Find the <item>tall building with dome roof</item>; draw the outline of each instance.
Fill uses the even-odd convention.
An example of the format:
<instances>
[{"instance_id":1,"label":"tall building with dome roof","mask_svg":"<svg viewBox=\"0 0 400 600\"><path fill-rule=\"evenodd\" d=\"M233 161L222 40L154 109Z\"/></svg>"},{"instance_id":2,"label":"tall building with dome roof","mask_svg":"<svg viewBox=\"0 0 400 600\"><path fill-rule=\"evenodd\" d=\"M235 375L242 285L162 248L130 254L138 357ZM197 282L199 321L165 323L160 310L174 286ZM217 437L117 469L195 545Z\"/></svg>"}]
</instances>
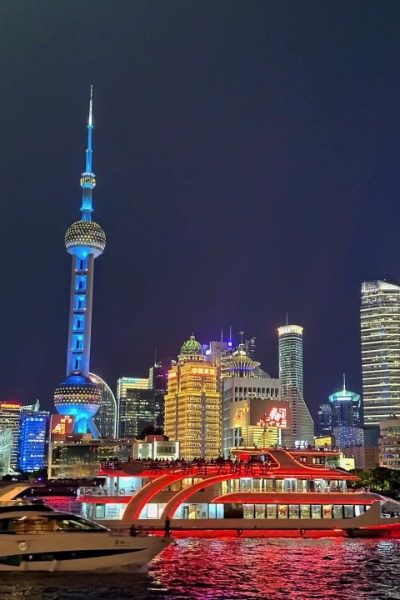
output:
<instances>
[{"instance_id":1,"label":"tall building with dome roof","mask_svg":"<svg viewBox=\"0 0 400 600\"><path fill-rule=\"evenodd\" d=\"M93 154L92 144L93 132L93 87L91 87L88 122L87 123L87 142L85 170L81 176L80 183L82 190L81 219L73 223L67 230L65 237L66 250L72 257L72 264L67 354L66 379L56 387L54 395L55 407L60 414L73 416L74 420L74 434L84 434L90 431L95 438L100 436L93 419L101 404L102 392L98 384L90 378L90 357L93 293L94 260L104 252L106 241L106 237L102 227L92 220L93 207L92 194L96 181L92 166Z\"/></svg>"},{"instance_id":2,"label":"tall building with dome roof","mask_svg":"<svg viewBox=\"0 0 400 600\"><path fill-rule=\"evenodd\" d=\"M181 456L189 460L200 457L208 459L217 458L221 453L221 396L218 390L218 369L207 361L201 345L192 334L189 339L182 345L177 363L168 371L168 386L165 398L165 426L164 431L170 440L180 441Z\"/></svg>"},{"instance_id":3,"label":"tall building with dome roof","mask_svg":"<svg viewBox=\"0 0 400 600\"><path fill-rule=\"evenodd\" d=\"M260 448L275 445L279 442L279 431L275 421L270 415L278 414L284 416L281 420L287 422L289 415L285 405L279 401L279 380L273 378L260 367L260 363L254 360L249 354L246 344L242 341L239 345L221 356L222 404L222 416L223 450L225 457L229 456L233 448L244 447L256 447Z\"/></svg>"}]
</instances>

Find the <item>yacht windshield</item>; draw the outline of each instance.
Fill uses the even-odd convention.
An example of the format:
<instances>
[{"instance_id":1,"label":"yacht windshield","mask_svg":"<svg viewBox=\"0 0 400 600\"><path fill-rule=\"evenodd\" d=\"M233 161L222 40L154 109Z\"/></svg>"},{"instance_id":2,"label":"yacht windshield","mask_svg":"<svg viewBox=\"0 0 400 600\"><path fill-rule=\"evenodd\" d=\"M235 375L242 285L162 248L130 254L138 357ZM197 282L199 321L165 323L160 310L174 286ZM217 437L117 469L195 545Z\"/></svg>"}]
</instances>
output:
<instances>
[{"instance_id":1,"label":"yacht windshield","mask_svg":"<svg viewBox=\"0 0 400 600\"><path fill-rule=\"evenodd\" d=\"M39 515L30 515L17 518L0 519L0 533L13 534L36 534L65 531L66 532L105 532L109 530L102 526L78 516L50 514L45 516Z\"/></svg>"},{"instance_id":2,"label":"yacht windshield","mask_svg":"<svg viewBox=\"0 0 400 600\"><path fill-rule=\"evenodd\" d=\"M78 516L53 516L54 520L56 523L56 531L99 531L104 532L108 530L102 526Z\"/></svg>"}]
</instances>

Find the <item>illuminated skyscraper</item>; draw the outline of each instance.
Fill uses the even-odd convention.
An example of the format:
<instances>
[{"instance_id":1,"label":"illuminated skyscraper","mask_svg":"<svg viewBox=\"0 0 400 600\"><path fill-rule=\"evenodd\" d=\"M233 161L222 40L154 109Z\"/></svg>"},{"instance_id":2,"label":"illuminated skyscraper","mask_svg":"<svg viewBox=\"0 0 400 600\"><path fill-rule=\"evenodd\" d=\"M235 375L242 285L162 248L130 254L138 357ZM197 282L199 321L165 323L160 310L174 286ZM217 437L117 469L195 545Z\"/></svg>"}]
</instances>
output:
<instances>
[{"instance_id":1,"label":"illuminated skyscraper","mask_svg":"<svg viewBox=\"0 0 400 600\"><path fill-rule=\"evenodd\" d=\"M10 459L10 465L12 469L16 470L18 461L18 452L20 429L20 423L21 403L16 401L5 401L0 403L0 427L11 430L12 436Z\"/></svg>"},{"instance_id":2,"label":"illuminated skyscraper","mask_svg":"<svg viewBox=\"0 0 400 600\"><path fill-rule=\"evenodd\" d=\"M218 372L216 367L207 362L202 350L202 346L193 335L182 345L177 365L171 368L168 374L168 389L165 398L165 434L170 440L179 441L181 455L186 459L192 459L198 457L209 459L218 457L222 452L221 427L221 396L218 390Z\"/></svg>"},{"instance_id":3,"label":"illuminated skyscraper","mask_svg":"<svg viewBox=\"0 0 400 600\"><path fill-rule=\"evenodd\" d=\"M279 366L280 398L289 402L291 415L288 429L283 429L283 442L286 446L293 447L299 445L313 444L314 438L314 423L304 399L303 392L303 327L296 325L287 325L278 328L279 342Z\"/></svg>"},{"instance_id":4,"label":"illuminated skyscraper","mask_svg":"<svg viewBox=\"0 0 400 600\"><path fill-rule=\"evenodd\" d=\"M93 205L92 200L92 192L96 184L96 180L92 167L93 103L93 91L91 87L87 133L86 166L80 180L82 189L81 220L75 222L68 229L65 236L66 251L72 256L72 266L67 356L66 380L56 387L54 400L57 411L61 414L74 416L74 433L83 434L89 431L97 438L99 433L92 419L98 410L101 403L101 388L89 378L93 293L94 260L103 253L107 241L102 227L92 220Z\"/></svg>"},{"instance_id":5,"label":"illuminated skyscraper","mask_svg":"<svg viewBox=\"0 0 400 600\"><path fill-rule=\"evenodd\" d=\"M362 427L361 400L360 395L347 389L346 388L345 380L344 380L342 389L334 393L329 396L329 401L332 407L333 427Z\"/></svg>"},{"instance_id":6,"label":"illuminated skyscraper","mask_svg":"<svg viewBox=\"0 0 400 600\"><path fill-rule=\"evenodd\" d=\"M279 432L277 427L263 425L265 416L269 415L274 408L285 408L284 403L279 401L279 380L273 378L260 368L260 363L252 359L248 354L245 343L241 343L236 349L221 356L222 394L222 403L223 449L225 457L229 456L231 449L235 447L256 447L260 448L278 444L279 438Z\"/></svg>"},{"instance_id":7,"label":"illuminated skyscraper","mask_svg":"<svg viewBox=\"0 0 400 600\"><path fill-rule=\"evenodd\" d=\"M154 393L150 386L149 378L141 378L123 377L118 379L117 386L118 422L118 438L136 438L146 428L150 426L155 426L157 418L154 407Z\"/></svg>"},{"instance_id":8,"label":"illuminated skyscraper","mask_svg":"<svg viewBox=\"0 0 400 600\"><path fill-rule=\"evenodd\" d=\"M361 346L364 422L366 426L377 425L383 420L387 419L393 415L400 415L400 286L384 281L372 281L362 283L361 292Z\"/></svg>"},{"instance_id":9,"label":"illuminated skyscraper","mask_svg":"<svg viewBox=\"0 0 400 600\"><path fill-rule=\"evenodd\" d=\"M12 470L11 467L11 454L13 437L11 428L0 426L0 477L10 474Z\"/></svg>"},{"instance_id":10,"label":"illuminated skyscraper","mask_svg":"<svg viewBox=\"0 0 400 600\"><path fill-rule=\"evenodd\" d=\"M164 398L167 391L168 379L168 372L175 362L170 359L163 359L156 362L149 370L149 386L153 389L154 401L154 414L157 428L158 427L164 428Z\"/></svg>"},{"instance_id":11,"label":"illuminated skyscraper","mask_svg":"<svg viewBox=\"0 0 400 600\"><path fill-rule=\"evenodd\" d=\"M33 472L44 468L46 463L46 447L49 416L48 412L39 410L39 404L38 402L34 410L23 408L21 409L20 430L19 443L18 466L19 471L24 472Z\"/></svg>"}]
</instances>

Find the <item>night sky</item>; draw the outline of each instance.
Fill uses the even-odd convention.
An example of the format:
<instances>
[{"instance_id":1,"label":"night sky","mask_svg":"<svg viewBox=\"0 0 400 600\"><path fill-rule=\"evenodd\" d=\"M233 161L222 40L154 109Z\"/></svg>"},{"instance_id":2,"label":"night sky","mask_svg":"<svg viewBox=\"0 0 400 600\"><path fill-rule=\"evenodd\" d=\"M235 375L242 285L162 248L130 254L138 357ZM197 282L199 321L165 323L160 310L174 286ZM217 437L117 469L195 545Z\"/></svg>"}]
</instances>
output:
<instances>
[{"instance_id":1,"label":"night sky","mask_svg":"<svg viewBox=\"0 0 400 600\"><path fill-rule=\"evenodd\" d=\"M266 371L278 375L277 327L288 319L304 326L305 397L315 415L318 404L340 385L344 370L349 388L361 392L359 326L360 285L364 279L400 279L400 5L398 1L261 0L63 0L15 0L0 3L0 177L2 282L0 297L1 340L0 398L30 402L39 397L46 408L52 408L53 387L65 377L70 261L64 247L65 229L79 217L80 194L79 177L84 168L85 126L90 82L95 86L94 170L97 176L94 219L102 225L109 241L103 256L96 260L92 349L92 370L103 376L114 389L119 376L146 376L155 356L176 356L182 343L193 331L202 343L219 338L222 328L257 336L257 356Z\"/></svg>"}]
</instances>

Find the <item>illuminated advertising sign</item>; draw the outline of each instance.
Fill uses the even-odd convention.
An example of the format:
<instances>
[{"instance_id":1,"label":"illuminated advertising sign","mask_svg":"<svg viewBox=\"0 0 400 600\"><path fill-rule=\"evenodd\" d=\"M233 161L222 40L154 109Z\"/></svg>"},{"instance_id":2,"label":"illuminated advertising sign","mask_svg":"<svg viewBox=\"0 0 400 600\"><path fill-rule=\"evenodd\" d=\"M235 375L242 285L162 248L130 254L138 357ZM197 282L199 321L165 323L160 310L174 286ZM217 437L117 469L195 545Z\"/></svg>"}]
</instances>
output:
<instances>
[{"instance_id":1,"label":"illuminated advertising sign","mask_svg":"<svg viewBox=\"0 0 400 600\"><path fill-rule=\"evenodd\" d=\"M287 428L287 409L282 407L278 407L274 406L271 410L263 415L258 424L262 426L267 428L272 427L283 428Z\"/></svg>"},{"instance_id":2,"label":"illuminated advertising sign","mask_svg":"<svg viewBox=\"0 0 400 600\"><path fill-rule=\"evenodd\" d=\"M9 409L12 410L17 410L21 409L21 403L17 402L10 402L4 401L6 402L0 402L0 409L5 410Z\"/></svg>"},{"instance_id":3,"label":"illuminated advertising sign","mask_svg":"<svg viewBox=\"0 0 400 600\"><path fill-rule=\"evenodd\" d=\"M315 437L315 447L318 448L323 448L327 446L329 446L330 447L334 445L333 438L332 436L328 435L324 436L321 436Z\"/></svg>"},{"instance_id":4,"label":"illuminated advertising sign","mask_svg":"<svg viewBox=\"0 0 400 600\"><path fill-rule=\"evenodd\" d=\"M51 440L60 441L65 440L66 436L71 435L73 431L74 419L72 416L66 415L55 414L51 415L50 428L51 436Z\"/></svg>"},{"instance_id":5,"label":"illuminated advertising sign","mask_svg":"<svg viewBox=\"0 0 400 600\"><path fill-rule=\"evenodd\" d=\"M241 427L245 427L248 423L248 419L249 407L246 403L245 405L236 409L234 416L234 427L236 428Z\"/></svg>"}]
</instances>

